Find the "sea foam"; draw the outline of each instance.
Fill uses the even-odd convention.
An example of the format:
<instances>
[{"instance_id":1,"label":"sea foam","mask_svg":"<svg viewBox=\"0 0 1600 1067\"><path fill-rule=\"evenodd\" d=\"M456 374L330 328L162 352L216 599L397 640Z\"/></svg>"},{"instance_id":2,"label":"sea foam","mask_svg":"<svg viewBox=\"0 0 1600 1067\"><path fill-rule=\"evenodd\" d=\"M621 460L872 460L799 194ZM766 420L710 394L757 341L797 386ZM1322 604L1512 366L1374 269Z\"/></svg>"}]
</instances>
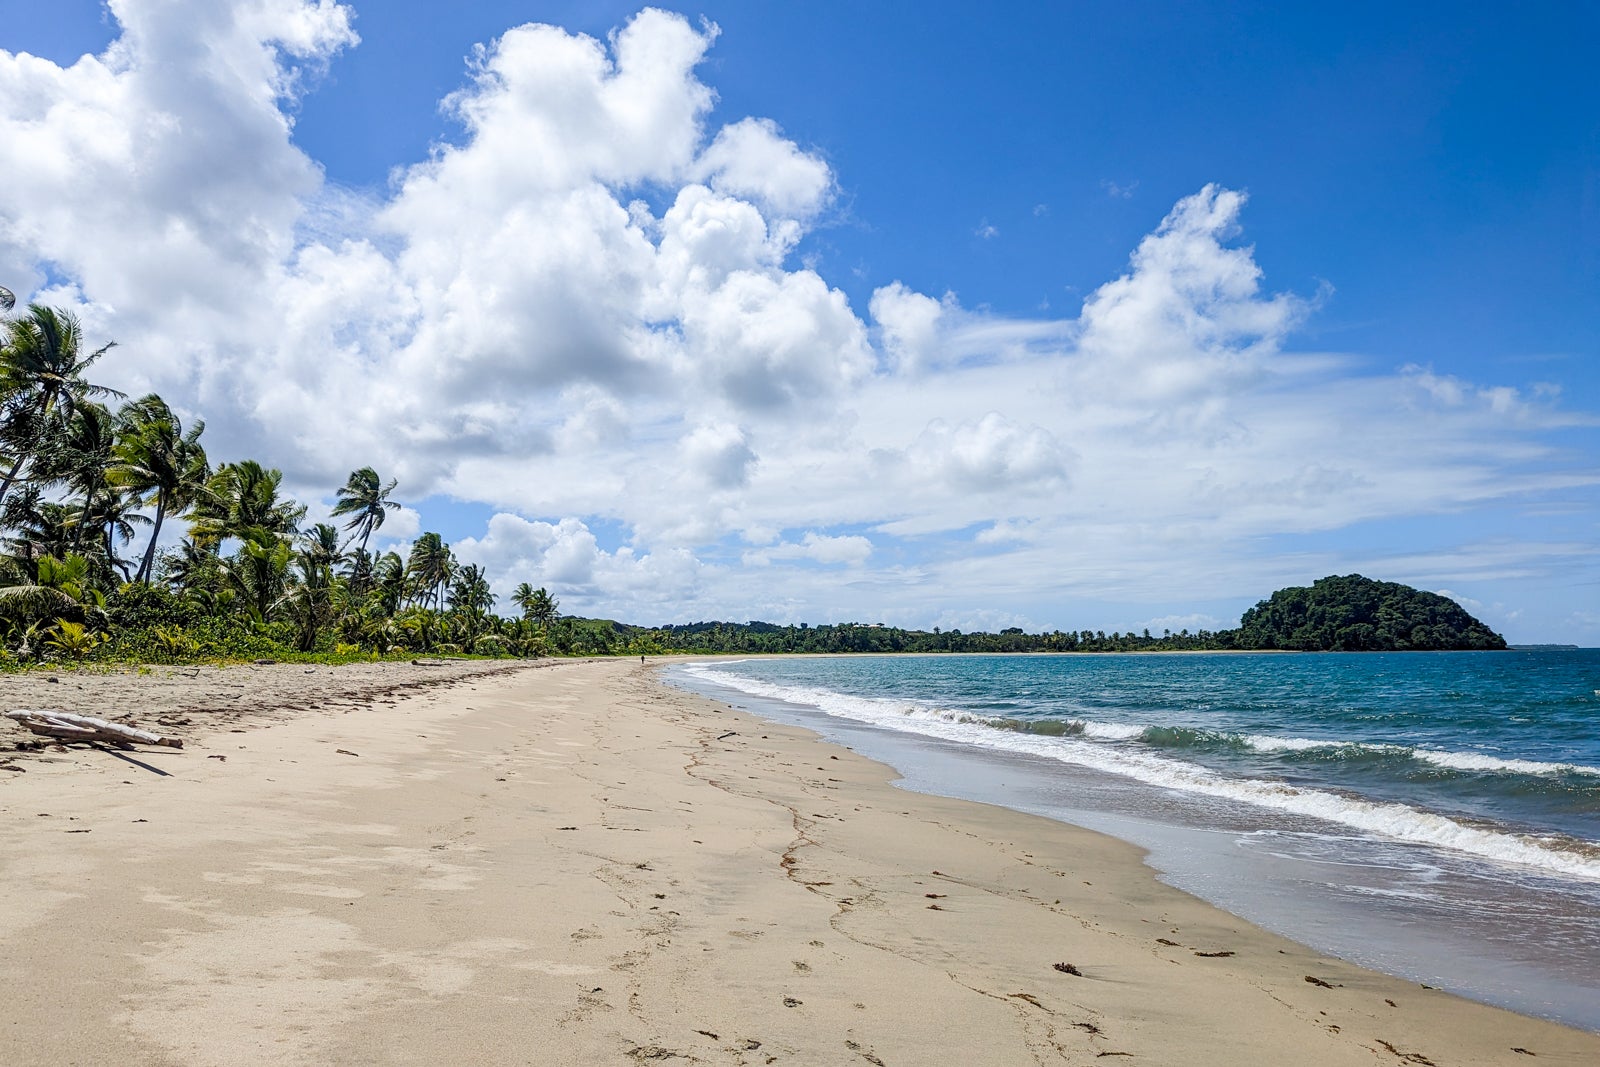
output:
<instances>
[{"instance_id":1,"label":"sea foam","mask_svg":"<svg viewBox=\"0 0 1600 1067\"><path fill-rule=\"evenodd\" d=\"M1024 753L1130 777L1147 784L1315 818L1393 840L1441 848L1572 877L1600 881L1600 850L1581 842L1562 843L1467 824L1451 817L1400 803L1373 800L1264 779L1227 776L1192 762L1127 747L1149 729L1145 726L1077 721L1074 728L1048 734L996 727L993 719L921 702L851 695L820 688L777 684L737 674L726 667L695 664L685 670L694 677L753 695L813 707L833 716L902 731L1000 750ZM1462 770L1543 774L1569 772L1600 773L1597 768L1393 746L1397 752ZM1263 751L1300 751L1355 743L1247 734L1240 741Z\"/></svg>"}]
</instances>

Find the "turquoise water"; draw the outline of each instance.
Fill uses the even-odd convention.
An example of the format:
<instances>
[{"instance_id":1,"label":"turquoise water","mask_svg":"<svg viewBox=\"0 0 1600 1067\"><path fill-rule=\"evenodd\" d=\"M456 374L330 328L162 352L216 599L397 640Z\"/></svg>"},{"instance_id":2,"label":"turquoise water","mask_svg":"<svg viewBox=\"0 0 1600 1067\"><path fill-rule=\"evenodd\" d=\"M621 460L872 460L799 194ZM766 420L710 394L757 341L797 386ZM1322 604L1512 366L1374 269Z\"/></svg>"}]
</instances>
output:
<instances>
[{"instance_id":1,"label":"turquoise water","mask_svg":"<svg viewBox=\"0 0 1600 1067\"><path fill-rule=\"evenodd\" d=\"M1167 879L1269 927L1350 959L1521 1010L1600 1028L1600 650L1489 653L1016 656L923 656L755 659L698 664L676 671L678 681L762 713L802 722L900 769L914 788L1000 803L1089 825L1144 844Z\"/></svg>"}]
</instances>

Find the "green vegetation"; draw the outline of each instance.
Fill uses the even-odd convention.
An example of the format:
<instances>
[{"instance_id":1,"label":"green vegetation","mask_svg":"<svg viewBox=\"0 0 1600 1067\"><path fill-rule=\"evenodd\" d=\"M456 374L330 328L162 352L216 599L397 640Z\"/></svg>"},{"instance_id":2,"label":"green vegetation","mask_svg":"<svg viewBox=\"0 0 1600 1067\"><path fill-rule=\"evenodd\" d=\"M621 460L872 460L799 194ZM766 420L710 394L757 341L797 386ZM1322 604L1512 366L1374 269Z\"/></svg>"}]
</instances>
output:
<instances>
[{"instance_id":1,"label":"green vegetation","mask_svg":"<svg viewBox=\"0 0 1600 1067\"><path fill-rule=\"evenodd\" d=\"M1449 598L1396 583L1380 582L1357 575L1325 577L1309 587L1284 588L1245 612L1235 638L1239 648L1309 651L1416 651L1505 649L1505 641Z\"/></svg>"},{"instance_id":2,"label":"green vegetation","mask_svg":"<svg viewBox=\"0 0 1600 1067\"><path fill-rule=\"evenodd\" d=\"M436 532L419 536L408 557L368 553L369 540L399 504L391 498L397 486L366 466L351 473L331 514L345 525L302 525L307 508L282 492L282 473L250 458L211 467L198 419L188 428L157 394L129 400L87 377L112 346L85 353L79 322L68 312L35 305L0 324L0 668L40 662L176 662L265 658L343 660L430 653L517 656L635 651L613 628L560 617L556 598L523 582L515 599L522 614L508 618L493 614L495 600L481 567L460 565ZM188 535L170 552L157 549L162 529L185 522ZM141 527L148 527L149 543L136 561L121 554Z\"/></svg>"},{"instance_id":3,"label":"green vegetation","mask_svg":"<svg viewBox=\"0 0 1600 1067\"><path fill-rule=\"evenodd\" d=\"M877 624L854 624L781 626L762 622L745 623L703 622L631 633L633 628L623 628L631 639L677 652L751 654L776 653L874 653L878 652L969 653L1187 651L1234 647L1223 642L1224 634L1207 631L1171 633L1155 636L1145 632L1059 631L1031 634L1014 627L995 633L935 629L931 631L911 630Z\"/></svg>"},{"instance_id":4,"label":"green vegetation","mask_svg":"<svg viewBox=\"0 0 1600 1067\"><path fill-rule=\"evenodd\" d=\"M437 532L421 533L405 558L367 548L394 508L396 483L363 466L337 492L332 517L345 523L302 526L307 507L283 494L281 472L249 458L212 466L201 441L204 423L187 426L157 394L129 400L86 377L112 346L85 353L78 322L69 312L36 306L0 322L0 669L40 662L175 662L310 658L335 661L428 653L508 656L691 653L961 652L1106 652L1235 649L1336 650L1499 649L1505 642L1446 597L1351 575L1279 591L1246 613L1238 630L1164 633L1083 631L968 633L856 624L788 626L707 622L650 629L610 621L561 617L556 597L523 581L510 597L519 614L502 618L482 568L459 563ZM187 537L163 554L156 539L171 523L185 523ZM121 555L140 527L149 527L150 541L136 561Z\"/></svg>"},{"instance_id":5,"label":"green vegetation","mask_svg":"<svg viewBox=\"0 0 1600 1067\"><path fill-rule=\"evenodd\" d=\"M1016 627L998 633L908 630L879 625L780 626L761 622L746 623L706 622L648 630L612 624L621 642L677 652L751 654L858 652L952 652L975 653L1070 652L1161 652L1209 650L1379 651L1497 650L1507 648L1504 640L1448 598L1402 585L1352 575L1320 579L1310 587L1284 588L1246 612L1238 629L1176 633L1068 631L1029 634Z\"/></svg>"}]
</instances>

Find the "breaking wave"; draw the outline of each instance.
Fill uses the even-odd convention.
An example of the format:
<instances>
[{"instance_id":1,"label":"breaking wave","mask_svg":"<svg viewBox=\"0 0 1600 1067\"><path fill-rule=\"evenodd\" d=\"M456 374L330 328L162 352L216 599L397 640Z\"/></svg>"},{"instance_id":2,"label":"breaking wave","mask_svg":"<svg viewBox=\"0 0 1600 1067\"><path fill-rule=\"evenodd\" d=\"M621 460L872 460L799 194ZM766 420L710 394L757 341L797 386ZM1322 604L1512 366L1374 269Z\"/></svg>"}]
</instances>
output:
<instances>
[{"instance_id":1,"label":"breaking wave","mask_svg":"<svg viewBox=\"0 0 1600 1067\"><path fill-rule=\"evenodd\" d=\"M1151 785L1316 818L1394 840L1437 847L1568 876L1600 881L1600 845L1560 835L1531 835L1474 823L1410 805L1261 778L1225 774L1176 755L1186 751L1254 752L1296 759L1376 760L1431 765L1452 773L1576 779L1578 787L1600 799L1600 767L1517 759L1393 744L1255 734L1236 734L1179 727L1098 722L1082 718L1021 718L986 716L918 701L852 695L821 688L778 684L741 675L722 666L690 665L685 670L697 678L753 695L813 707L829 715L906 732L1047 758L1133 778Z\"/></svg>"}]
</instances>

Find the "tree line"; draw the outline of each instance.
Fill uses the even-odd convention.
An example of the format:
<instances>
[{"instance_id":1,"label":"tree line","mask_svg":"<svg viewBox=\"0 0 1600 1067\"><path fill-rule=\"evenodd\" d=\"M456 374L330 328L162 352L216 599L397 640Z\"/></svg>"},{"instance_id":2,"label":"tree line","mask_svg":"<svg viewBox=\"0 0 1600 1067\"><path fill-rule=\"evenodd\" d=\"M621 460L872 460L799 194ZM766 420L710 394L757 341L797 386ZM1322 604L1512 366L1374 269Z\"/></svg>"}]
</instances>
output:
<instances>
[{"instance_id":1,"label":"tree line","mask_svg":"<svg viewBox=\"0 0 1600 1067\"><path fill-rule=\"evenodd\" d=\"M1002 653L1187 651L1234 649L1230 631L1165 631L1155 636L1147 629L1140 632L1060 631L1028 633L1017 627L991 632L950 629L915 630L877 624L849 623L817 625L783 625L754 621L746 623L708 622L666 626L648 630L631 639L670 651L711 654L849 653Z\"/></svg>"},{"instance_id":2,"label":"tree line","mask_svg":"<svg viewBox=\"0 0 1600 1067\"><path fill-rule=\"evenodd\" d=\"M1055 631L1031 634L1013 626L998 633L903 629L881 625L779 626L767 623L705 622L650 631L650 640L673 650L704 653L954 652L975 653L1250 651L1473 651L1506 649L1505 639L1447 597L1397 583L1376 581L1357 574L1319 579L1310 586L1282 588L1246 611L1235 629L1149 632Z\"/></svg>"},{"instance_id":3,"label":"tree line","mask_svg":"<svg viewBox=\"0 0 1600 1067\"><path fill-rule=\"evenodd\" d=\"M49 659L177 660L302 654L338 658L427 651L519 656L596 651L586 626L564 624L556 597L523 581L509 598L517 613L502 617L482 567L460 563L438 533L424 532L405 555L371 550L371 539L399 505L396 484L367 466L352 472L337 493L331 523L303 524L308 508L283 492L283 473L251 458L213 464L203 444L204 422L187 425L157 393L131 399L91 379L114 345L88 349L79 320L65 310L32 305L0 326L0 663ZM161 535L177 523L186 530L175 546L163 552ZM130 556L127 548L141 532L148 538L142 551ZM0 289L0 305L11 311L10 294Z\"/></svg>"}]
</instances>

